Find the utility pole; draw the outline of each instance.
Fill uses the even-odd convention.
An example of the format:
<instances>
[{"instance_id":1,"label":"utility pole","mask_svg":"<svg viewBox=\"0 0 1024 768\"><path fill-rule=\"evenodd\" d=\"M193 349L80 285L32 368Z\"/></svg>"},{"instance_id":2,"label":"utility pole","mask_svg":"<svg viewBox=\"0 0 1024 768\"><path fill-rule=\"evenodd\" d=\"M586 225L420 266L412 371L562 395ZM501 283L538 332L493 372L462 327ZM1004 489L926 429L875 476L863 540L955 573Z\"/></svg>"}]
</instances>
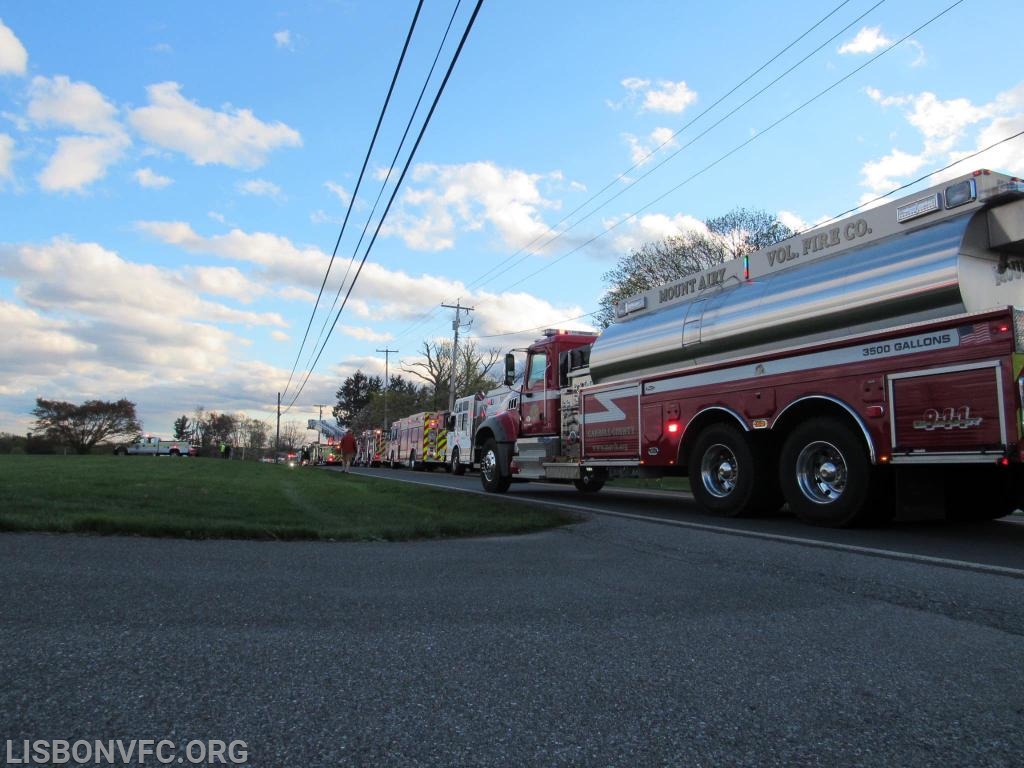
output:
<instances>
[{"instance_id":1,"label":"utility pole","mask_svg":"<svg viewBox=\"0 0 1024 768\"><path fill-rule=\"evenodd\" d=\"M317 432L318 430L318 445L322 444L322 435L321 430L322 414L323 408L329 404L315 404L315 407L318 407L319 411L318 424Z\"/></svg>"},{"instance_id":2,"label":"utility pole","mask_svg":"<svg viewBox=\"0 0 1024 768\"><path fill-rule=\"evenodd\" d=\"M472 307L462 307L458 298L456 305L441 304L442 307L455 309L456 313L455 318L452 324L454 335L452 351L451 372L449 388L449 395L448 412L454 411L456 388L456 370L458 358L458 342L460 323L460 312L464 309L467 313L476 309Z\"/></svg>"},{"instance_id":3,"label":"utility pole","mask_svg":"<svg viewBox=\"0 0 1024 768\"><path fill-rule=\"evenodd\" d=\"M378 353L385 353L385 369L384 392L384 417L383 434L387 433L389 426L387 415L387 397L390 386L390 381L388 372L389 356L392 353L398 354L398 350L385 349L376 349Z\"/></svg>"},{"instance_id":4,"label":"utility pole","mask_svg":"<svg viewBox=\"0 0 1024 768\"><path fill-rule=\"evenodd\" d=\"M280 450L280 427L281 405L281 393L279 392L277 396L277 411L276 426L275 449L275 457L274 455L275 463L277 460L277 456Z\"/></svg>"}]
</instances>

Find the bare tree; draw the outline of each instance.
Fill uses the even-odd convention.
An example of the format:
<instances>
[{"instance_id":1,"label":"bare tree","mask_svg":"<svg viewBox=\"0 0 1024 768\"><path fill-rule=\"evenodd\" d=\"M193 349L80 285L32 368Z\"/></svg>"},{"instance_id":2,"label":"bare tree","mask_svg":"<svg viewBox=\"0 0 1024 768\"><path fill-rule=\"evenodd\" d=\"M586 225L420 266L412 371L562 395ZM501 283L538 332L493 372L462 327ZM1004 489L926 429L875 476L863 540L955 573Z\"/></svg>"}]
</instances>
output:
<instances>
[{"instance_id":1,"label":"bare tree","mask_svg":"<svg viewBox=\"0 0 1024 768\"><path fill-rule=\"evenodd\" d=\"M301 446L304 441L305 427L296 421L289 421L281 424L280 439L280 447L289 450L294 450Z\"/></svg>"},{"instance_id":2,"label":"bare tree","mask_svg":"<svg viewBox=\"0 0 1024 768\"><path fill-rule=\"evenodd\" d=\"M401 369L424 381L431 396L431 407L437 409L447 406L452 367L452 341L429 342L423 341L423 358ZM480 352L472 340L467 340L459 345L456 369L456 397L460 396L493 386L493 380L489 379L489 373L501 357L501 351L493 348Z\"/></svg>"}]
</instances>

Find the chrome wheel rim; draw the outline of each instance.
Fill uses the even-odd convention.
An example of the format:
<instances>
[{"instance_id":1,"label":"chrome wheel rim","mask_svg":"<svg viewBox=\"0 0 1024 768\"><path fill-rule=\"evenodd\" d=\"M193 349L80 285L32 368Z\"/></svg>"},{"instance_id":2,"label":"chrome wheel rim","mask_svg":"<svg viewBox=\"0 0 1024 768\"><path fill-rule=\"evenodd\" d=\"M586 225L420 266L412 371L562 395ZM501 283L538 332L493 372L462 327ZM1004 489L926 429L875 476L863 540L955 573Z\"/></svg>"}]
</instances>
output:
<instances>
[{"instance_id":1,"label":"chrome wheel rim","mask_svg":"<svg viewBox=\"0 0 1024 768\"><path fill-rule=\"evenodd\" d=\"M701 481L704 488L708 493L717 498L724 498L728 496L735 490L738 480L738 464L735 454L728 446L719 443L711 446L704 453L701 464Z\"/></svg>"},{"instance_id":2,"label":"chrome wheel rim","mask_svg":"<svg viewBox=\"0 0 1024 768\"><path fill-rule=\"evenodd\" d=\"M491 482L495 480L497 471L497 458L494 450L490 450L485 453L482 461L481 472L487 481Z\"/></svg>"},{"instance_id":3,"label":"chrome wheel rim","mask_svg":"<svg viewBox=\"0 0 1024 768\"><path fill-rule=\"evenodd\" d=\"M836 502L846 490L848 477L848 469L842 452L834 445L825 441L815 441L804 447L799 453L796 463L796 479L801 492L807 498L817 504L831 504Z\"/></svg>"}]
</instances>

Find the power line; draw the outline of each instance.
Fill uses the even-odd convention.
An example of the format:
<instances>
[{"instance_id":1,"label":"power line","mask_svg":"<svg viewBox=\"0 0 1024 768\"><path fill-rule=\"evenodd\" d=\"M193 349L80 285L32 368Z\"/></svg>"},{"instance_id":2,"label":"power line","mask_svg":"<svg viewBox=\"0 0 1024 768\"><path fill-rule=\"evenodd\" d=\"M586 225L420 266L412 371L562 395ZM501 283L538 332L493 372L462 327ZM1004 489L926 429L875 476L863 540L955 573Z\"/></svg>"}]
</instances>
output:
<instances>
[{"instance_id":1,"label":"power line","mask_svg":"<svg viewBox=\"0 0 1024 768\"><path fill-rule=\"evenodd\" d=\"M830 217L800 232L795 232L792 236L798 236L804 233L824 226L868 206L872 205L897 193L903 191L936 175L983 154L996 147L1018 138L1024 137L1024 129L977 150L942 167L934 170L872 199ZM484 339L518 335L552 326L549 324L523 329L517 331L486 335L477 335L472 338ZM600 310L595 311L558 321L554 325L559 325L599 314Z\"/></svg>"},{"instance_id":2,"label":"power line","mask_svg":"<svg viewBox=\"0 0 1024 768\"><path fill-rule=\"evenodd\" d=\"M880 58L965 1L956 0L954 2L909 33L893 43L786 114L673 187L614 224L606 228L586 241L508 286L503 290L508 290L535 276L594 242L680 189L772 130L798 113Z\"/></svg>"},{"instance_id":3,"label":"power line","mask_svg":"<svg viewBox=\"0 0 1024 768\"><path fill-rule=\"evenodd\" d=\"M350 284L341 306L313 364L307 372L299 389L288 406L289 410L301 393L325 348L363 268L412 163L414 157L463 49L484 1L478 0L476 4L444 77L440 85L411 150L371 239L366 248L357 270Z\"/></svg>"},{"instance_id":4,"label":"power line","mask_svg":"<svg viewBox=\"0 0 1024 768\"><path fill-rule=\"evenodd\" d=\"M315 343L312 348L306 364L308 369L314 353L323 339L332 314L336 308L354 262L355 256L362 244L398 159L412 126L415 116L418 112L427 88L431 80L462 1L458 0L449 21L446 29L415 104L411 112L401 139L388 167L387 174L382 182L376 198L357 242L353 250L353 256L349 261L345 274L339 284L330 308L327 312Z\"/></svg>"},{"instance_id":5,"label":"power line","mask_svg":"<svg viewBox=\"0 0 1024 768\"><path fill-rule=\"evenodd\" d=\"M617 183L627 178L628 174L642 166L659 151L669 145L673 140L773 63L791 48L845 6L851 0L845 0L776 53L715 101L678 129L668 138L624 171L620 173L603 187L549 228L553 230L573 217ZM887 0L880 0L817 48L722 118L696 138L701 137L774 85L855 24L883 4ZM544 243L540 248L546 248L580 223L618 197L621 192L606 201L568 228L559 232ZM633 187L693 143L695 139L667 157L630 184L628 188ZM497 265L499 267L529 249L546 235L535 236L531 242ZM494 270L493 268L469 285L475 285Z\"/></svg>"},{"instance_id":6,"label":"power line","mask_svg":"<svg viewBox=\"0 0 1024 768\"><path fill-rule=\"evenodd\" d=\"M567 228L559 233L543 244L542 248L546 248L587 219L632 188L639 182L647 178L685 150L689 148L739 111L779 82L859 22L885 2L887 0L879 0L873 6L854 19L824 42L774 79L705 129L673 152L664 157L657 163L650 168L629 186L620 190L584 216L580 218ZM673 138L695 122L696 118L674 134ZM525 254L516 264L521 263L531 254ZM503 274L516 265L511 265L498 274ZM588 245L595 240L590 239L583 245ZM602 192L606 190L612 185L608 184ZM627 220L637 214L633 213ZM778 55L771 60L772 62L778 57ZM832 13L839 9L835 8ZM720 103L721 99L715 103ZM701 114L706 114L707 110ZM577 211L584 206L580 206ZM797 40L802 39L803 35ZM815 26L819 25L821 20ZM827 16L822 21L828 18ZM750 79L749 77L744 82Z\"/></svg>"},{"instance_id":7,"label":"power line","mask_svg":"<svg viewBox=\"0 0 1024 768\"><path fill-rule=\"evenodd\" d=\"M817 228L881 201L896 193L907 189L937 174L948 170L957 165L979 156L998 146L1018 138L1024 135L1024 130L995 142L985 147L958 159L941 168L932 171L912 181L906 183L872 199L831 217L810 227L802 232ZM794 234L803 234L799 232Z\"/></svg>"},{"instance_id":8,"label":"power line","mask_svg":"<svg viewBox=\"0 0 1024 768\"><path fill-rule=\"evenodd\" d=\"M310 328L315 315L344 233L369 161L389 104L416 26L423 4L424 0L419 0L411 23L383 105L380 111L376 125L369 145L337 239L315 303L287 383L284 391L286 395L290 385L303 349L308 338Z\"/></svg>"},{"instance_id":9,"label":"power line","mask_svg":"<svg viewBox=\"0 0 1024 768\"><path fill-rule=\"evenodd\" d=\"M844 0L838 5L755 69L714 102L677 130L667 139L626 170L620 173L597 192L560 219L549 230L555 229L570 219L634 170L641 166L685 130L690 127L773 63L781 56L848 4L849 0ZM767 85L719 120L697 137L658 163L629 185L626 189L631 189L695 142L793 71L826 46L886 1L879 1L814 50ZM497 272L494 277L500 276L536 252L528 250L546 236L541 234L468 284L468 288L484 283L486 278L504 265L523 255L515 264ZM542 247L546 248L626 191L624 189L596 207L589 213L545 242ZM407 328L398 334L396 338L401 338L436 315L437 308L433 308L423 313Z\"/></svg>"}]
</instances>

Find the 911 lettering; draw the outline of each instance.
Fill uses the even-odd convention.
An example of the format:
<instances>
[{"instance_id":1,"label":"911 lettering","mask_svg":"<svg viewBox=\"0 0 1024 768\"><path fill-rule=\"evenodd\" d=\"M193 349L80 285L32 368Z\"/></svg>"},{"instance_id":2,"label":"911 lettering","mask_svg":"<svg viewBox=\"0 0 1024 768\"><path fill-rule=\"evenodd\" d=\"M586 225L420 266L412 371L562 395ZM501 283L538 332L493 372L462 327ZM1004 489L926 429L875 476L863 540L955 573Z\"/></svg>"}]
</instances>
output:
<instances>
[{"instance_id":1,"label":"911 lettering","mask_svg":"<svg viewBox=\"0 0 1024 768\"><path fill-rule=\"evenodd\" d=\"M979 427L983 421L983 417L971 417L969 406L964 406L958 409L946 408L941 411L937 409L929 409L923 414L923 418L912 423L913 429L917 430L932 431L938 429L948 430L957 429L969 429Z\"/></svg>"}]
</instances>

